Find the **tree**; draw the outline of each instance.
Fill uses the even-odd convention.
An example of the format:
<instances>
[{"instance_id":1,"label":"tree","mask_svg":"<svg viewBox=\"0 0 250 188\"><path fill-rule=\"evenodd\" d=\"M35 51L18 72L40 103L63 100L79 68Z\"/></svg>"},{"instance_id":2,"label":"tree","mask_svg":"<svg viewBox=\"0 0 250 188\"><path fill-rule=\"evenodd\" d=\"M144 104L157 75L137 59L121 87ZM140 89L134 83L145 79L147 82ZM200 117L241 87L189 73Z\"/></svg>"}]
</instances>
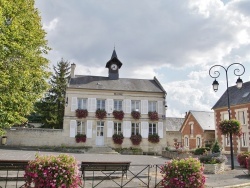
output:
<instances>
[{"instance_id":1,"label":"tree","mask_svg":"<svg viewBox=\"0 0 250 188\"><path fill-rule=\"evenodd\" d=\"M42 115L41 120L42 118L42 122L46 128L62 128L63 126L63 122L65 103L66 93L66 89L68 81L70 74L70 63L61 59L62 60L56 64L58 65L53 67L54 71L54 73L51 78L50 81L50 85L51 89L49 91L46 95L40 102L36 103L36 108L38 113Z\"/></svg>"},{"instance_id":2,"label":"tree","mask_svg":"<svg viewBox=\"0 0 250 188\"><path fill-rule=\"evenodd\" d=\"M38 11L34 6L34 0L0 0L0 78L0 126L1 132L4 128L8 128L14 124L21 124L27 121L26 116L32 111L34 102L41 98L44 91L46 91L48 85L46 81L49 77L48 66L48 60L43 56L50 50L45 39L46 32L42 29L41 20Z\"/></svg>"}]
</instances>

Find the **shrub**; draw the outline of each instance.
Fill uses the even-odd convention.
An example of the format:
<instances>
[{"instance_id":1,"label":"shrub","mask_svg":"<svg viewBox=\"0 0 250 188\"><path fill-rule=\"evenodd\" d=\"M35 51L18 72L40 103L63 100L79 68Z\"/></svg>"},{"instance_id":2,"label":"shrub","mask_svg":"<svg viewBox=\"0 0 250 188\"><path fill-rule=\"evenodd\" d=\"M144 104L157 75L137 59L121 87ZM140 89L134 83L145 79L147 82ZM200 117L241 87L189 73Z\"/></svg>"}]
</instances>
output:
<instances>
[{"instance_id":1,"label":"shrub","mask_svg":"<svg viewBox=\"0 0 250 188\"><path fill-rule=\"evenodd\" d=\"M131 141L133 145L139 145L140 144L142 140L142 136L139 134L135 134L137 135L132 135L130 138Z\"/></svg>"},{"instance_id":2,"label":"shrub","mask_svg":"<svg viewBox=\"0 0 250 188\"><path fill-rule=\"evenodd\" d=\"M80 177L78 173L78 167L77 162L73 156L70 156L65 154L61 154L58 156L42 156L36 155L36 156L35 160L31 160L28 165L25 171L24 177L25 179L25 186L30 188L32 184L37 188L43 187L56 188L58 187L63 188L78 188L79 185L81 185L81 181Z\"/></svg>"},{"instance_id":3,"label":"shrub","mask_svg":"<svg viewBox=\"0 0 250 188\"><path fill-rule=\"evenodd\" d=\"M86 142L86 135L84 134L80 134L78 133L75 137L75 139L77 143L82 142Z\"/></svg>"},{"instance_id":4,"label":"shrub","mask_svg":"<svg viewBox=\"0 0 250 188\"><path fill-rule=\"evenodd\" d=\"M136 120L140 119L141 115L140 112L136 111L132 111L131 114L132 117Z\"/></svg>"},{"instance_id":5,"label":"shrub","mask_svg":"<svg viewBox=\"0 0 250 188\"><path fill-rule=\"evenodd\" d=\"M208 164L215 164L220 163L227 162L227 159L225 155L221 155L217 157L216 157L212 155L204 155L199 158L199 159L201 163Z\"/></svg>"},{"instance_id":6,"label":"shrub","mask_svg":"<svg viewBox=\"0 0 250 188\"><path fill-rule=\"evenodd\" d=\"M117 119L122 120L124 117L124 113L121 109L121 111L114 110L113 113L114 118Z\"/></svg>"},{"instance_id":7,"label":"shrub","mask_svg":"<svg viewBox=\"0 0 250 188\"><path fill-rule=\"evenodd\" d=\"M150 120L154 121L158 121L159 120L158 113L154 111L155 112L148 112L148 116Z\"/></svg>"},{"instance_id":8,"label":"shrub","mask_svg":"<svg viewBox=\"0 0 250 188\"><path fill-rule=\"evenodd\" d=\"M216 140L214 144L213 144L211 149L212 151L212 153L217 153L221 151L221 149L219 145L218 140Z\"/></svg>"},{"instance_id":9,"label":"shrub","mask_svg":"<svg viewBox=\"0 0 250 188\"><path fill-rule=\"evenodd\" d=\"M246 161L248 172L249 176L250 174L250 157L248 157L247 159L246 157Z\"/></svg>"},{"instance_id":10,"label":"shrub","mask_svg":"<svg viewBox=\"0 0 250 188\"><path fill-rule=\"evenodd\" d=\"M76 116L79 118L86 118L88 115L88 111L85 109L77 109L76 112Z\"/></svg>"},{"instance_id":11,"label":"shrub","mask_svg":"<svg viewBox=\"0 0 250 188\"><path fill-rule=\"evenodd\" d=\"M250 152L243 152L237 155L237 160L240 166L242 166L246 168L247 168L247 158L250 156Z\"/></svg>"},{"instance_id":12,"label":"shrub","mask_svg":"<svg viewBox=\"0 0 250 188\"><path fill-rule=\"evenodd\" d=\"M161 140L160 139L159 135L155 133L156 134L149 135L148 137L148 141L152 143L157 143Z\"/></svg>"},{"instance_id":13,"label":"shrub","mask_svg":"<svg viewBox=\"0 0 250 188\"><path fill-rule=\"evenodd\" d=\"M106 117L107 113L104 109L97 109L96 112L96 116L95 114L96 118L100 119L104 119Z\"/></svg>"},{"instance_id":14,"label":"shrub","mask_svg":"<svg viewBox=\"0 0 250 188\"><path fill-rule=\"evenodd\" d=\"M118 134L117 133L113 134L112 138L115 144L117 144L121 145L123 142L124 137L122 133Z\"/></svg>"},{"instance_id":15,"label":"shrub","mask_svg":"<svg viewBox=\"0 0 250 188\"><path fill-rule=\"evenodd\" d=\"M194 154L195 155L202 155L208 151L210 151L210 148L209 148L201 147L203 148L199 148L195 149Z\"/></svg>"},{"instance_id":16,"label":"shrub","mask_svg":"<svg viewBox=\"0 0 250 188\"><path fill-rule=\"evenodd\" d=\"M181 188L185 187L190 188L203 188L205 183L205 177L203 173L204 169L202 165L198 159L194 158L188 158L184 159L180 159L182 160L175 159L168 162L163 166L161 168L161 172L163 176L162 185L166 188Z\"/></svg>"}]
</instances>

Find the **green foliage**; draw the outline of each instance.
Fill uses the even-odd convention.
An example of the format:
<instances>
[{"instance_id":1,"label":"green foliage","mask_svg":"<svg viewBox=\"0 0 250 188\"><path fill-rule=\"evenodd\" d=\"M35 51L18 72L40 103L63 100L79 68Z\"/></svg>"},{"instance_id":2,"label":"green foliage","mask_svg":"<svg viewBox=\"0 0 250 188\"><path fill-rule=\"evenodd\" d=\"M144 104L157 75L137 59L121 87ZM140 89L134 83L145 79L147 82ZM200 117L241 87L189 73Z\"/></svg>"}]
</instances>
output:
<instances>
[{"instance_id":1,"label":"green foliage","mask_svg":"<svg viewBox=\"0 0 250 188\"><path fill-rule=\"evenodd\" d=\"M199 188L203 187L205 183L205 177L203 173L204 169L202 165L198 159L194 158L185 158L187 159L182 159L180 160L176 159L169 161L163 166L162 165L162 170L161 172L163 176L163 178L162 183L165 188L174 188L172 187L179 188L186 187Z\"/></svg>"},{"instance_id":2,"label":"green foliage","mask_svg":"<svg viewBox=\"0 0 250 188\"><path fill-rule=\"evenodd\" d=\"M198 148L194 151L194 155L203 155L205 152L210 151L210 148L206 148L202 147L204 148Z\"/></svg>"},{"instance_id":3,"label":"green foliage","mask_svg":"<svg viewBox=\"0 0 250 188\"><path fill-rule=\"evenodd\" d=\"M221 151L221 149L219 145L218 140L216 140L211 149L212 149L212 153L217 153Z\"/></svg>"},{"instance_id":4,"label":"green foliage","mask_svg":"<svg viewBox=\"0 0 250 188\"><path fill-rule=\"evenodd\" d=\"M217 156L217 157L210 154L211 155L204 155L199 158L200 162L206 164L215 164L220 163L228 161L227 160L226 156L224 155Z\"/></svg>"},{"instance_id":5,"label":"green foliage","mask_svg":"<svg viewBox=\"0 0 250 188\"><path fill-rule=\"evenodd\" d=\"M33 109L33 103L39 99L47 88L47 81L49 74L47 71L48 65L48 60L44 56L49 50L45 37L46 33L42 28L41 19L37 10L34 6L34 0L0 0L0 68L1 72L0 77L1 82L0 87L0 134L2 133L2 129L7 128L15 124L21 124L27 121L26 117Z\"/></svg>"},{"instance_id":6,"label":"green foliage","mask_svg":"<svg viewBox=\"0 0 250 188\"><path fill-rule=\"evenodd\" d=\"M57 66L54 66L54 73L50 80L50 84L51 88L42 100L36 103L35 107L36 113L40 114L42 122L46 128L55 128L62 129L63 127L63 122L65 103L66 93L66 89L70 73L70 63L61 59L61 61L57 63Z\"/></svg>"}]
</instances>

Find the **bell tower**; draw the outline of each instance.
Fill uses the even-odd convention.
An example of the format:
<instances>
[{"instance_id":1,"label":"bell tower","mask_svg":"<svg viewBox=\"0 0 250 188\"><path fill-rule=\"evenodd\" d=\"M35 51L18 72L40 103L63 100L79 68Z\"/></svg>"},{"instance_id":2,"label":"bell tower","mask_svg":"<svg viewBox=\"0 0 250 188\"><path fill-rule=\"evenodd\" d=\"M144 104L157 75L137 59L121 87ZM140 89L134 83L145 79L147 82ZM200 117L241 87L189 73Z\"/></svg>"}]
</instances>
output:
<instances>
[{"instance_id":1,"label":"bell tower","mask_svg":"<svg viewBox=\"0 0 250 188\"><path fill-rule=\"evenodd\" d=\"M106 68L110 69L109 70L109 79L112 80L118 80L119 78L119 69L121 68L122 64L118 58L116 53L115 49L114 49L110 60L106 63Z\"/></svg>"}]
</instances>

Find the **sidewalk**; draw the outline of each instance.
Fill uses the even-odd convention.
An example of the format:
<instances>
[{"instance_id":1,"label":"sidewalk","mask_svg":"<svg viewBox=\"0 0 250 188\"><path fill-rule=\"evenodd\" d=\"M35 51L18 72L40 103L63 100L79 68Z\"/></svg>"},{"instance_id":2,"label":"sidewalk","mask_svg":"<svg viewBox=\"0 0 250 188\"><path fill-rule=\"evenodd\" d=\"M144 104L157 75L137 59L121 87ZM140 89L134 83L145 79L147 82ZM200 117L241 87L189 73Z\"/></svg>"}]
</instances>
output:
<instances>
[{"instance_id":1,"label":"sidewalk","mask_svg":"<svg viewBox=\"0 0 250 188\"><path fill-rule=\"evenodd\" d=\"M247 169L237 166L236 165L234 170L231 170L231 166L229 165L227 165L225 170L223 173L217 174L206 174L206 184L205 182L206 188L231 188L235 187L250 188L250 175L248 175L248 173Z\"/></svg>"}]
</instances>

